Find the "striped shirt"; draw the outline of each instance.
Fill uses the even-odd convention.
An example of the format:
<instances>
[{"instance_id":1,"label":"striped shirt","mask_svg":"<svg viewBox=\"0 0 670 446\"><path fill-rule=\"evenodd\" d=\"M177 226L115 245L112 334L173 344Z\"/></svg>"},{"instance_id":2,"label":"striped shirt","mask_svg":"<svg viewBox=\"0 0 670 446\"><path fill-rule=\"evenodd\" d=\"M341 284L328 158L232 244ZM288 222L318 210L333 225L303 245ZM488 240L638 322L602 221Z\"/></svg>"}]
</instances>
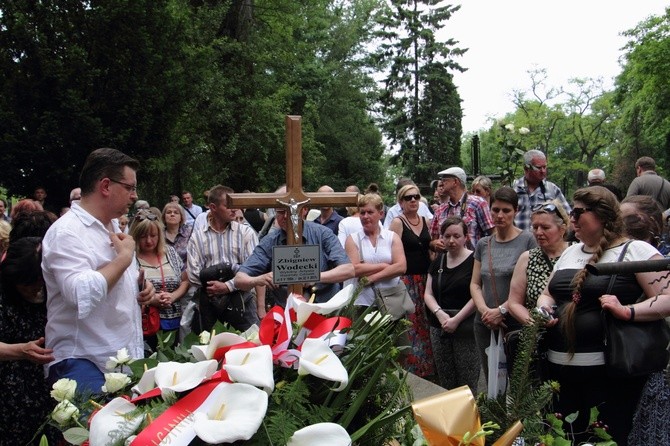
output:
<instances>
[{"instance_id":1,"label":"striped shirt","mask_svg":"<svg viewBox=\"0 0 670 446\"><path fill-rule=\"evenodd\" d=\"M207 225L196 225L189 240L187 250L188 276L191 283L197 286L203 286L207 284L200 284L199 274L202 269L221 263L227 262L233 265L234 272L249 257L258 243L258 238L255 231L248 225L240 224L234 221L229 222L227 227L221 232L215 231L211 224L212 216L207 215ZM231 291L235 289L232 279L225 283Z\"/></svg>"}]
</instances>

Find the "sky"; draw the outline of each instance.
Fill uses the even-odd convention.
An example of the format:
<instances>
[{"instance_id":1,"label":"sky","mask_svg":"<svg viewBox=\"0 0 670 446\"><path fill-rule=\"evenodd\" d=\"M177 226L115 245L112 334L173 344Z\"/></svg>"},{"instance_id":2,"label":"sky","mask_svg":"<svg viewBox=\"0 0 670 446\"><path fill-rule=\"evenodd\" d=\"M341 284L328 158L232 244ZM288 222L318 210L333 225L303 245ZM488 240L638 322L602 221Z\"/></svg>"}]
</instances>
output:
<instances>
[{"instance_id":1,"label":"sky","mask_svg":"<svg viewBox=\"0 0 670 446\"><path fill-rule=\"evenodd\" d=\"M462 0L460 9L447 21L444 29L445 35L459 41L458 47L470 49L458 61L467 71L453 75L461 97L464 115L462 123L464 133L486 128L490 125L489 117L499 118L514 110L511 97L514 90L528 90L531 84L528 71L537 68L547 69L548 86L565 87L569 78L602 78L607 89L612 87L614 77L622 71L618 62L627 39L619 34L634 27L649 16L663 14L670 1L647 0ZM453 5L460 4L452 0Z\"/></svg>"}]
</instances>

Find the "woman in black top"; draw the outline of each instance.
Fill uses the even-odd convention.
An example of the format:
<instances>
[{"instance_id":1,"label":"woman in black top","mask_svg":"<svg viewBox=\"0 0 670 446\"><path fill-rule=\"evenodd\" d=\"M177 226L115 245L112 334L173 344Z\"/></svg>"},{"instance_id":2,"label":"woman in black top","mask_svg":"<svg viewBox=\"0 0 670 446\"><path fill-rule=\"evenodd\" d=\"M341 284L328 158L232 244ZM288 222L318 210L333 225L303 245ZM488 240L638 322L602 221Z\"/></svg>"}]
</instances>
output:
<instances>
[{"instance_id":1,"label":"woman in black top","mask_svg":"<svg viewBox=\"0 0 670 446\"><path fill-rule=\"evenodd\" d=\"M475 307L470 294L470 284L474 262L473 251L467 248L468 233L466 224L458 217L448 217L441 226L441 233L447 248L446 253L440 253L430 266L424 297L431 324L430 333L440 386L450 389L467 384L476 393L480 367L480 363L473 332Z\"/></svg>"},{"instance_id":2,"label":"woman in black top","mask_svg":"<svg viewBox=\"0 0 670 446\"><path fill-rule=\"evenodd\" d=\"M409 293L415 305L415 313L408 316L413 325L408 334L412 345L412 352L402 358L405 369L419 376L424 377L435 375L435 370L429 332L424 307L423 298L427 274L430 263L429 245L431 238L429 232L430 221L418 215L418 211L421 195L417 186L410 184L400 188L397 195L397 200L401 207L402 213L392 221L389 229L400 236L405 254L407 265L407 269L404 275L400 277L407 287Z\"/></svg>"}]
</instances>

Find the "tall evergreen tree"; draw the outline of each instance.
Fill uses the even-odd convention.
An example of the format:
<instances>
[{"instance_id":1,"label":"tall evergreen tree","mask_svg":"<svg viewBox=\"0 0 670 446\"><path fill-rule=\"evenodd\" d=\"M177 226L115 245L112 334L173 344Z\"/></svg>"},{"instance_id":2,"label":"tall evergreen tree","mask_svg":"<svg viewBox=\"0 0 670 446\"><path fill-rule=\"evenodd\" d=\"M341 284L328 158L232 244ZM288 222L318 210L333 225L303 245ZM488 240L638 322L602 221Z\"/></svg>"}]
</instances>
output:
<instances>
[{"instance_id":1,"label":"tall evergreen tree","mask_svg":"<svg viewBox=\"0 0 670 446\"><path fill-rule=\"evenodd\" d=\"M441 42L437 36L445 23L461 6L443 5L442 0L391 0L388 7L382 10L378 17L380 27L376 36L382 41L373 58L387 74L383 80L384 90L380 97L380 112L383 130L396 154L392 160L402 165L405 172L419 184L427 184L434 177L436 170L447 165L459 163L462 111L460 105L460 98L454 85L451 72L464 70L454 59L465 51L456 47L457 42L451 38Z\"/></svg>"}]
</instances>

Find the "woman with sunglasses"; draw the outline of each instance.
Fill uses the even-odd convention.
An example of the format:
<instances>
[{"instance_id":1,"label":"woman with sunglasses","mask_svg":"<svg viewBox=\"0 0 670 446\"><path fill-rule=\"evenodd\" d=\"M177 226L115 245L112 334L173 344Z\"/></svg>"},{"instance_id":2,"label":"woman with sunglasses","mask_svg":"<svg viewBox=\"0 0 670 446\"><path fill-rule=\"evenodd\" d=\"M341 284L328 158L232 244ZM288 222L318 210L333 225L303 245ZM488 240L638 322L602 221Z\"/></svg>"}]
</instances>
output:
<instances>
[{"instance_id":1,"label":"woman with sunglasses","mask_svg":"<svg viewBox=\"0 0 670 446\"><path fill-rule=\"evenodd\" d=\"M474 326L474 331L481 362L484 368L486 377L488 374L488 364L485 350L490 344L492 331L501 337L504 330L518 328L518 323L509 315L507 302L512 274L517 261L522 253L536 246L533 235L514 226L514 220L518 207L518 196L512 188L503 186L494 193L491 211L495 226L495 234L479 239L475 251L475 258L470 289L472 297L477 309Z\"/></svg>"},{"instance_id":2,"label":"woman with sunglasses","mask_svg":"<svg viewBox=\"0 0 670 446\"><path fill-rule=\"evenodd\" d=\"M600 420L609 426L609 433L618 445L626 446L634 411L647 377L613 377L607 372L603 343L602 311L608 311L617 319L632 321L650 321L660 319L668 313L668 295L658 295L669 282L662 272L650 272L616 275L610 290L610 276L597 276L587 273L586 264L662 259L656 248L645 242L634 240L629 242L624 232L619 204L614 194L604 187L594 186L577 190L573 196L574 204L570 217L577 238L581 242L567 248L556 264L545 289L536 304L549 312L552 305L559 306L554 314L556 319L547 323L548 365L549 376L560 383L560 392L553 408L564 415L579 411L579 416L573 424L574 433L584 432L587 427L590 409L597 406ZM587 436L576 434L576 442L585 441ZM637 302L641 295L645 302Z\"/></svg>"},{"instance_id":3,"label":"woman with sunglasses","mask_svg":"<svg viewBox=\"0 0 670 446\"><path fill-rule=\"evenodd\" d=\"M409 184L399 188L397 195L397 201L401 209L401 214L392 220L389 229L397 234L401 240L407 263L407 270L400 278L405 284L415 306L415 313L408 315L413 327L408 333L412 344L412 352L405 357L405 369L419 376L424 377L435 375L435 370L428 323L423 299L428 269L431 261L429 247L431 239L429 231L431 221L418 215L419 206L421 195L417 185Z\"/></svg>"},{"instance_id":4,"label":"woman with sunglasses","mask_svg":"<svg viewBox=\"0 0 670 446\"><path fill-rule=\"evenodd\" d=\"M537 205L532 209L531 220L531 228L536 240L538 247L522 253L518 260L513 273L508 301L508 308L511 315L519 322L527 325L533 321L529 311L536 307L537 299L546 286L548 278L556 262L568 245L566 237L569 221L568 215L558 199L548 202Z\"/></svg>"},{"instance_id":5,"label":"woman with sunglasses","mask_svg":"<svg viewBox=\"0 0 670 446\"><path fill-rule=\"evenodd\" d=\"M155 301L160 310L160 329L167 332L174 332L173 343L177 341L177 332L179 328L182 311L180 300L187 291L189 285L186 273L183 269L183 262L175 250L165 243L163 225L154 214L146 210L140 210L135 216L130 230L130 234L136 242L136 253L140 268L145 271L145 278L151 281L156 290ZM144 338L151 349L155 351L157 344L157 339L155 335Z\"/></svg>"}]
</instances>

